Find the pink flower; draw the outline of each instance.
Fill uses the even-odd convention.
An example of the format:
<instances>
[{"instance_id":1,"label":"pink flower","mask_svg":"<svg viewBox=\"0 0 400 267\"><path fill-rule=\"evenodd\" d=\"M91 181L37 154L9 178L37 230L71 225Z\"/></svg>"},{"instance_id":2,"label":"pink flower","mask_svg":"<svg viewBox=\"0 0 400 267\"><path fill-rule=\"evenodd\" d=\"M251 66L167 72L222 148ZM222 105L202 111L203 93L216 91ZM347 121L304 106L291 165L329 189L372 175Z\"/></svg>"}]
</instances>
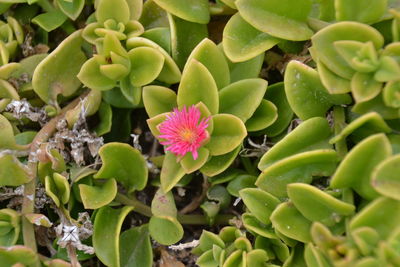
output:
<instances>
[{"instance_id":1,"label":"pink flower","mask_svg":"<svg viewBox=\"0 0 400 267\"><path fill-rule=\"evenodd\" d=\"M157 137L166 140L159 143L166 146L166 150L169 151L178 156L184 156L187 152L191 152L194 160L196 160L198 156L198 150L208 137L208 133L206 129L208 125L209 118L204 118L199 121L201 114L199 109L193 105L187 109L185 106L180 110L176 108L168 115L166 120L159 125L159 130L161 134Z\"/></svg>"}]
</instances>

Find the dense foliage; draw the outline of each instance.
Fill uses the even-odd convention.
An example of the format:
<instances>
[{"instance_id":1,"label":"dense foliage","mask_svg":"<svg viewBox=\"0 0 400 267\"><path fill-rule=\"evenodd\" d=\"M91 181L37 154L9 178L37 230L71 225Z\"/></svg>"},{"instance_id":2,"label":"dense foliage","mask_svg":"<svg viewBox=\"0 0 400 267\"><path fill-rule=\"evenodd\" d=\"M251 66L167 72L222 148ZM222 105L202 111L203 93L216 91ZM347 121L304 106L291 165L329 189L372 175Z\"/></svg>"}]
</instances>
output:
<instances>
[{"instance_id":1,"label":"dense foliage","mask_svg":"<svg viewBox=\"0 0 400 267\"><path fill-rule=\"evenodd\" d=\"M65 267L69 266L150 267L157 262L161 266L237 267L303 267L400 267L400 1L394 0L96 0L0 0L0 226L0 265L6 267Z\"/></svg>"}]
</instances>

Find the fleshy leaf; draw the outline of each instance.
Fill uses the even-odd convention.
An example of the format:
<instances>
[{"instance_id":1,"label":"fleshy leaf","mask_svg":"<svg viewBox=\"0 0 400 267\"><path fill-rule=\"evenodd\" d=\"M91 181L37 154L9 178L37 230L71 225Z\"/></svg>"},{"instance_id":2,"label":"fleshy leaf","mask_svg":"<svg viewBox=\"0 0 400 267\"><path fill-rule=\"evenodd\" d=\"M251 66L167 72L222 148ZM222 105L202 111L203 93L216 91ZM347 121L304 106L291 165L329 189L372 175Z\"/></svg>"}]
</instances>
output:
<instances>
[{"instance_id":1,"label":"fleshy leaf","mask_svg":"<svg viewBox=\"0 0 400 267\"><path fill-rule=\"evenodd\" d=\"M226 87L222 88L219 92L219 113L228 113L234 115L239 118L245 123L253 114L257 108L260 104L266 91L268 83L265 80L257 78L258 79L248 79L239 81L231 84Z\"/></svg>"},{"instance_id":2,"label":"fleshy leaf","mask_svg":"<svg viewBox=\"0 0 400 267\"><path fill-rule=\"evenodd\" d=\"M70 186L67 180L67 178L62 175L58 173L54 173L52 177L48 176L46 176L45 180L45 184L46 194L52 198L52 199L55 203L57 207L59 207L63 204L65 204L68 202L70 195Z\"/></svg>"},{"instance_id":3,"label":"fleshy leaf","mask_svg":"<svg viewBox=\"0 0 400 267\"><path fill-rule=\"evenodd\" d=\"M380 21L385 13L387 8L387 1L375 0L367 0L369 1L361 0L357 0L349 2L345 0L335 0L336 17L337 21L355 21L362 22L367 24L371 24ZM367 6L369 7L367 9L363 8Z\"/></svg>"},{"instance_id":4,"label":"fleshy leaf","mask_svg":"<svg viewBox=\"0 0 400 267\"><path fill-rule=\"evenodd\" d=\"M130 81L133 86L138 87L145 85L153 81L157 78L161 71L163 67L164 61L164 56L157 50L153 48L149 47L140 47L130 50L128 53L131 63Z\"/></svg>"},{"instance_id":5,"label":"fleshy leaf","mask_svg":"<svg viewBox=\"0 0 400 267\"><path fill-rule=\"evenodd\" d=\"M82 11L85 4L85 1L83 0L77 0L69 1L61 0L57 0L57 4L61 11L71 19L74 20L76 20Z\"/></svg>"},{"instance_id":6,"label":"fleshy leaf","mask_svg":"<svg viewBox=\"0 0 400 267\"><path fill-rule=\"evenodd\" d=\"M153 262L153 253L149 235L148 225L142 225L139 227L135 227L125 231L121 234L120 239L120 267L151 267Z\"/></svg>"},{"instance_id":7,"label":"fleshy leaf","mask_svg":"<svg viewBox=\"0 0 400 267\"><path fill-rule=\"evenodd\" d=\"M158 86L154 85L150 85L143 88L143 101L146 111L150 118L163 113L172 111L177 105L177 98L176 93L172 90L166 87Z\"/></svg>"},{"instance_id":8,"label":"fleshy leaf","mask_svg":"<svg viewBox=\"0 0 400 267\"><path fill-rule=\"evenodd\" d=\"M333 147L328 142L332 132L327 120L320 117L312 118L302 123L282 139L263 155L258 165L259 170L263 170L275 162L282 160L297 153L319 149L327 149Z\"/></svg>"},{"instance_id":9,"label":"fleshy leaf","mask_svg":"<svg viewBox=\"0 0 400 267\"><path fill-rule=\"evenodd\" d=\"M246 206L255 217L261 222L268 225L270 222L270 216L273 211L281 202L274 196L260 189L256 188L247 188L240 191L239 194Z\"/></svg>"},{"instance_id":10,"label":"fleshy leaf","mask_svg":"<svg viewBox=\"0 0 400 267\"><path fill-rule=\"evenodd\" d=\"M82 83L86 86L92 89L104 91L105 90L110 90L116 86L116 81L102 74L100 67L103 65L100 65L98 60L101 56L96 55L92 58L91 58L84 63L77 76Z\"/></svg>"},{"instance_id":11,"label":"fleshy leaf","mask_svg":"<svg viewBox=\"0 0 400 267\"><path fill-rule=\"evenodd\" d=\"M16 147L16 143L12 126L10 122L2 115L0 113L0 136L1 134L0 143L0 149L15 149Z\"/></svg>"},{"instance_id":12,"label":"fleshy leaf","mask_svg":"<svg viewBox=\"0 0 400 267\"><path fill-rule=\"evenodd\" d=\"M99 150L99 154L102 160L103 164L99 171L93 176L96 178L115 178L115 180L123 184L129 193L135 190L141 190L147 185L148 171L145 160L139 151L127 144L113 142L103 145Z\"/></svg>"},{"instance_id":13,"label":"fleshy leaf","mask_svg":"<svg viewBox=\"0 0 400 267\"><path fill-rule=\"evenodd\" d=\"M183 230L182 225L178 222L176 218L168 216L151 216L149 224L149 229L151 237L155 240L161 244L166 245L170 245L175 243L179 241L183 236Z\"/></svg>"},{"instance_id":14,"label":"fleshy leaf","mask_svg":"<svg viewBox=\"0 0 400 267\"><path fill-rule=\"evenodd\" d=\"M352 219L350 223L350 230L352 231L361 227L370 227L376 230L379 234L380 238L384 240L390 236L394 230L394 229L398 227L398 222L400 219L400 201L384 197L382 197L377 199L370 203L355 215Z\"/></svg>"},{"instance_id":15,"label":"fleshy leaf","mask_svg":"<svg viewBox=\"0 0 400 267\"><path fill-rule=\"evenodd\" d=\"M363 140L354 147L352 149L345 157L337 169L331 180L330 185L333 188L347 188L349 187L354 188L357 193L367 199L372 199L377 197L378 195L372 186L371 183L372 172L379 163L387 158L391 155L391 146L387 137L383 134L375 134Z\"/></svg>"},{"instance_id":16,"label":"fleshy leaf","mask_svg":"<svg viewBox=\"0 0 400 267\"><path fill-rule=\"evenodd\" d=\"M161 72L157 78L157 80L170 84L174 84L180 81L181 75L179 68L169 54L160 46L156 43L148 39L141 37L133 37L128 39L126 45L129 50L134 48L143 46L147 47L151 47L157 50L163 54L165 60L163 68Z\"/></svg>"},{"instance_id":17,"label":"fleshy leaf","mask_svg":"<svg viewBox=\"0 0 400 267\"><path fill-rule=\"evenodd\" d=\"M161 171L160 182L161 180L161 186L164 192L167 192L171 190L179 181L184 175L185 171L181 166L177 160L176 156L170 152L166 152Z\"/></svg>"},{"instance_id":18,"label":"fleshy leaf","mask_svg":"<svg viewBox=\"0 0 400 267\"><path fill-rule=\"evenodd\" d=\"M333 174L338 160L337 155L335 150L325 149L320 150L316 150L300 153L293 156L287 157L264 169L256 181L256 185L262 189L278 197L286 197L287 195L286 188L288 184L297 182L304 183L311 183L313 176L328 176Z\"/></svg>"},{"instance_id":19,"label":"fleshy leaf","mask_svg":"<svg viewBox=\"0 0 400 267\"><path fill-rule=\"evenodd\" d=\"M182 69L188 61L188 58L192 52L195 47L205 38L207 38L207 25L187 21L175 16L168 14L169 21L171 30L171 48L172 56L178 66ZM185 1L194 1L192 0L182 0ZM204 0L196 0L200 2Z\"/></svg>"},{"instance_id":20,"label":"fleshy leaf","mask_svg":"<svg viewBox=\"0 0 400 267\"><path fill-rule=\"evenodd\" d=\"M317 71L298 61L291 61L287 66L284 79L285 89L289 104L298 117L303 120L318 116L324 117L327 110L329 110L334 105L348 104L351 102L351 98L347 95L330 95L321 82Z\"/></svg>"},{"instance_id":21,"label":"fleshy leaf","mask_svg":"<svg viewBox=\"0 0 400 267\"><path fill-rule=\"evenodd\" d=\"M100 261L107 266L120 267L120 235L122 224L125 218L130 211L134 208L126 206L120 209L114 209L110 207L106 206L99 209L97 213L94 221L93 242L93 246Z\"/></svg>"},{"instance_id":22,"label":"fleshy leaf","mask_svg":"<svg viewBox=\"0 0 400 267\"><path fill-rule=\"evenodd\" d=\"M208 5L208 0L154 0L155 3L164 9L168 12L185 20L196 23L205 24L209 23L210 17Z\"/></svg>"},{"instance_id":23,"label":"fleshy leaf","mask_svg":"<svg viewBox=\"0 0 400 267\"><path fill-rule=\"evenodd\" d=\"M212 134L211 134L209 143L206 144L206 146L210 151L210 155L217 156L225 154L230 152L236 148L237 146L241 144L244 138L247 134L246 128L241 120L237 117L233 115L229 114L217 114L212 117L213 122L214 126Z\"/></svg>"},{"instance_id":24,"label":"fleshy leaf","mask_svg":"<svg viewBox=\"0 0 400 267\"><path fill-rule=\"evenodd\" d=\"M278 117L277 108L273 103L267 100L263 99L258 107L253 114L251 118L246 121L245 125L247 129L247 131L258 131L266 128L271 125L276 121Z\"/></svg>"},{"instance_id":25,"label":"fleshy leaf","mask_svg":"<svg viewBox=\"0 0 400 267\"><path fill-rule=\"evenodd\" d=\"M363 136L381 132L387 133L392 132L390 128L382 118L380 115L375 112L371 112L359 117L346 126L339 134L332 138L329 142L332 144L336 143L342 140L348 136L352 134L359 135Z\"/></svg>"},{"instance_id":26,"label":"fleshy leaf","mask_svg":"<svg viewBox=\"0 0 400 267\"><path fill-rule=\"evenodd\" d=\"M354 71L340 55L334 46L334 41L349 40L364 42L372 41L376 49L381 48L384 42L382 35L375 29L367 25L360 23L347 21L332 24L317 32L312 38L313 48L316 53L318 58L326 67L339 76L343 78L349 79L353 76Z\"/></svg>"},{"instance_id":27,"label":"fleshy leaf","mask_svg":"<svg viewBox=\"0 0 400 267\"><path fill-rule=\"evenodd\" d=\"M223 88L230 83L230 74L228 64L224 56L224 55L214 42L209 39L205 38L194 48L186 62L191 62L191 59L195 59L204 65L209 71L215 80L216 84L219 89Z\"/></svg>"},{"instance_id":28,"label":"fleshy leaf","mask_svg":"<svg viewBox=\"0 0 400 267\"><path fill-rule=\"evenodd\" d=\"M55 50L39 63L35 70L32 80L32 84L34 91L38 94L41 99L47 103L56 102L57 95L61 94L64 96L70 96L82 85L76 76L86 60L86 55L81 51L81 47L83 40L81 36L81 31L76 31L65 39L59 44Z\"/></svg>"},{"instance_id":29,"label":"fleshy leaf","mask_svg":"<svg viewBox=\"0 0 400 267\"><path fill-rule=\"evenodd\" d=\"M390 107L396 108L400 108L400 82L398 81L391 81L387 83L386 84L383 90L383 100L386 105Z\"/></svg>"},{"instance_id":30,"label":"fleshy leaf","mask_svg":"<svg viewBox=\"0 0 400 267\"><path fill-rule=\"evenodd\" d=\"M117 193L117 184L115 179L111 178L106 181L103 185L99 186L92 186L84 184L79 184L80 195L85 209L97 209L110 203L115 197Z\"/></svg>"},{"instance_id":31,"label":"fleshy leaf","mask_svg":"<svg viewBox=\"0 0 400 267\"><path fill-rule=\"evenodd\" d=\"M227 58L230 71L230 77L231 83L245 79L257 78L258 77L262 67L262 65L264 61L264 53L261 53L261 54L248 60L241 62L233 62Z\"/></svg>"},{"instance_id":32,"label":"fleshy leaf","mask_svg":"<svg viewBox=\"0 0 400 267\"><path fill-rule=\"evenodd\" d=\"M230 152L229 153L217 156L213 156L201 167L200 171L206 175L210 177L217 175L221 173L227 169L232 163L235 159L239 152L241 148L241 145L240 145Z\"/></svg>"},{"instance_id":33,"label":"fleshy leaf","mask_svg":"<svg viewBox=\"0 0 400 267\"><path fill-rule=\"evenodd\" d=\"M400 201L400 197L398 193L400 189L400 180L398 175L400 166L400 155L396 155L389 158L380 163L375 169L371 180L373 188L380 193L380 194ZM376 149L374 153L378 152Z\"/></svg>"},{"instance_id":34,"label":"fleshy leaf","mask_svg":"<svg viewBox=\"0 0 400 267\"><path fill-rule=\"evenodd\" d=\"M191 153L187 153L182 159L180 163L181 163L182 168L184 169L186 173L191 173L201 168L207 161L209 157L209 152L206 148L200 147L198 151L198 157L195 161Z\"/></svg>"},{"instance_id":35,"label":"fleshy leaf","mask_svg":"<svg viewBox=\"0 0 400 267\"><path fill-rule=\"evenodd\" d=\"M129 21L130 17L130 13L129 6L126 0L99 0L96 7L96 13L95 11L97 21L101 23L103 23L108 20L111 19L118 23L120 22L124 24L125 24Z\"/></svg>"},{"instance_id":36,"label":"fleshy leaf","mask_svg":"<svg viewBox=\"0 0 400 267\"><path fill-rule=\"evenodd\" d=\"M218 90L215 82L211 74L205 66L193 58L190 62L188 62L183 73L181 82L178 89L177 98L178 107L189 106L197 104L198 102L202 102L205 104L212 114L216 114L218 112L219 104Z\"/></svg>"},{"instance_id":37,"label":"fleshy leaf","mask_svg":"<svg viewBox=\"0 0 400 267\"><path fill-rule=\"evenodd\" d=\"M258 30L244 20L239 13L232 16L226 25L223 32L223 45L224 51L226 55L231 61L236 62L242 62L253 58L261 54L265 51L268 50L277 44L280 40L280 39L273 37L267 33Z\"/></svg>"},{"instance_id":38,"label":"fleshy leaf","mask_svg":"<svg viewBox=\"0 0 400 267\"><path fill-rule=\"evenodd\" d=\"M279 205L273 212L270 218L273 226L283 234L288 237L305 243L311 241L310 230L312 222L308 220L296 209L292 203L286 202Z\"/></svg>"},{"instance_id":39,"label":"fleshy leaf","mask_svg":"<svg viewBox=\"0 0 400 267\"><path fill-rule=\"evenodd\" d=\"M355 210L355 206L352 205L339 200L328 194L320 190L313 186L305 184L299 183L288 184L287 189L288 195L294 205L300 212L303 216L312 221L318 221L323 223L327 225L332 225L336 223L340 220L340 216L348 216L353 214Z\"/></svg>"},{"instance_id":40,"label":"fleshy leaf","mask_svg":"<svg viewBox=\"0 0 400 267\"><path fill-rule=\"evenodd\" d=\"M284 39L296 41L308 40L312 36L313 32L308 26L306 22L312 6L312 1L308 0L295 2L288 0L275 0L271 1L255 0L237 0L235 3L239 12L244 19L256 28L273 36Z\"/></svg>"},{"instance_id":41,"label":"fleshy leaf","mask_svg":"<svg viewBox=\"0 0 400 267\"><path fill-rule=\"evenodd\" d=\"M381 91L382 87L382 83L375 80L373 76L373 75L374 74L357 72L358 73L355 73L351 80L351 88L352 94L356 101L358 102L362 102L370 100L377 96Z\"/></svg>"},{"instance_id":42,"label":"fleshy leaf","mask_svg":"<svg viewBox=\"0 0 400 267\"><path fill-rule=\"evenodd\" d=\"M338 75L331 71L325 64L318 60L317 62L317 66L318 72L320 76L321 82L330 94L342 94L350 92L351 89L350 80L349 80Z\"/></svg>"},{"instance_id":43,"label":"fleshy leaf","mask_svg":"<svg viewBox=\"0 0 400 267\"><path fill-rule=\"evenodd\" d=\"M46 31L49 32L56 29L62 25L67 19L67 17L64 13L57 9L53 9L48 12L41 14L37 16L32 19L32 22L38 25Z\"/></svg>"}]
</instances>

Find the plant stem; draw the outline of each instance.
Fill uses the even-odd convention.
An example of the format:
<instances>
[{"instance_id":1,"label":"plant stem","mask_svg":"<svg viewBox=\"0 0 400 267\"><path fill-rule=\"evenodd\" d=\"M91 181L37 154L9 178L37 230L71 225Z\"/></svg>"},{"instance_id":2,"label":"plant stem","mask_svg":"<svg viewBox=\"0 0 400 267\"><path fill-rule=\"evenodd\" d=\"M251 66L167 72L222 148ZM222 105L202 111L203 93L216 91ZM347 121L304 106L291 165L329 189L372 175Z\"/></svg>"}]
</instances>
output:
<instances>
[{"instance_id":1,"label":"plant stem","mask_svg":"<svg viewBox=\"0 0 400 267\"><path fill-rule=\"evenodd\" d=\"M333 110L334 124L334 129L335 135L338 135L346 125L345 118L344 108L340 106L334 106ZM348 151L346 141L345 139L338 141L335 145L336 150L338 155L340 159L343 159L345 155L346 155Z\"/></svg>"},{"instance_id":2,"label":"plant stem","mask_svg":"<svg viewBox=\"0 0 400 267\"><path fill-rule=\"evenodd\" d=\"M147 217L151 217L152 215L151 208L141 202L135 198L130 198L118 192L114 200L120 203L129 206L133 206L135 211ZM204 225L208 224L207 218L203 215L184 215L178 214L177 218L179 222L183 224L194 225ZM230 220L235 217L234 215L224 214L222 215L218 215L215 219L215 224L220 225L228 225Z\"/></svg>"},{"instance_id":3,"label":"plant stem","mask_svg":"<svg viewBox=\"0 0 400 267\"><path fill-rule=\"evenodd\" d=\"M194 198L193 199L190 203L179 211L179 215L180 213L181 215L189 213L193 211L199 207L206 197L208 189L209 189L210 185L208 182L208 178L204 175L203 174L203 178L202 189L201 194Z\"/></svg>"},{"instance_id":4,"label":"plant stem","mask_svg":"<svg viewBox=\"0 0 400 267\"><path fill-rule=\"evenodd\" d=\"M34 211L34 204L35 194L37 179L37 165L36 154L39 149L40 145L48 140L52 135L55 132L57 123L61 119L62 119L67 111L73 109L87 93L85 93L77 98L66 106L62 110L60 114L49 121L37 134L33 140L30 146L30 152L28 162L29 174L31 177L31 181L24 185L24 195L21 214L23 215L35 212ZM37 248L36 244L34 228L32 224L22 215L22 225L23 237L25 246L30 247L33 251L37 252ZM39 262L35 265L40 266Z\"/></svg>"}]
</instances>

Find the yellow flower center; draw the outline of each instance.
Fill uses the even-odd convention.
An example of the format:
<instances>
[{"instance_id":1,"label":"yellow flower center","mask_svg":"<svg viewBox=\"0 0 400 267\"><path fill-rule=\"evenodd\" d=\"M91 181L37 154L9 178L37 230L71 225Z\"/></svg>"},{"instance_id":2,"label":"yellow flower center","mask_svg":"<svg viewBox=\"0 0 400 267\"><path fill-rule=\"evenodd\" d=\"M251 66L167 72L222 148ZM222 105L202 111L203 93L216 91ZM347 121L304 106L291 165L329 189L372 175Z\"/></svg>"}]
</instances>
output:
<instances>
[{"instance_id":1,"label":"yellow flower center","mask_svg":"<svg viewBox=\"0 0 400 267\"><path fill-rule=\"evenodd\" d=\"M180 133L180 137L181 137L183 141L191 143L195 141L196 137L196 135L193 130L189 129L185 129Z\"/></svg>"}]
</instances>

